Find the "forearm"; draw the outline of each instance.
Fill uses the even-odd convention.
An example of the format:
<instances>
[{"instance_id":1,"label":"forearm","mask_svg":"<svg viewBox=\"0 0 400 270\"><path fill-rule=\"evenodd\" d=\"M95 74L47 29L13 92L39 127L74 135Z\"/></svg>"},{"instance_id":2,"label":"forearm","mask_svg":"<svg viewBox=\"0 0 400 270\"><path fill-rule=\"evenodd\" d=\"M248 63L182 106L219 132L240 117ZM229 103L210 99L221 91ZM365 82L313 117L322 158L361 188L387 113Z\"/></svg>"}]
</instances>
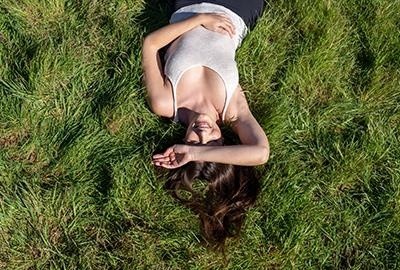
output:
<instances>
[{"instance_id":1,"label":"forearm","mask_svg":"<svg viewBox=\"0 0 400 270\"><path fill-rule=\"evenodd\" d=\"M245 166L253 166L260 165L266 163L269 157L269 145L232 145L230 146L191 146L192 157L192 161L204 161L238 165Z\"/></svg>"},{"instance_id":2,"label":"forearm","mask_svg":"<svg viewBox=\"0 0 400 270\"><path fill-rule=\"evenodd\" d=\"M191 17L190 18L180 22L168 25L150 34L144 39L142 53L142 63L144 74L144 83L145 83L151 108L153 112L161 116L171 117L173 114L173 110L171 106L172 95L168 84L166 84L163 68L158 51L184 33L201 24L204 18L199 14Z\"/></svg>"},{"instance_id":3,"label":"forearm","mask_svg":"<svg viewBox=\"0 0 400 270\"><path fill-rule=\"evenodd\" d=\"M202 14L197 14L185 20L165 26L153 32L146 36L145 41L145 45L148 45L158 50L167 45L181 35L190 30L202 24L203 17Z\"/></svg>"}]
</instances>

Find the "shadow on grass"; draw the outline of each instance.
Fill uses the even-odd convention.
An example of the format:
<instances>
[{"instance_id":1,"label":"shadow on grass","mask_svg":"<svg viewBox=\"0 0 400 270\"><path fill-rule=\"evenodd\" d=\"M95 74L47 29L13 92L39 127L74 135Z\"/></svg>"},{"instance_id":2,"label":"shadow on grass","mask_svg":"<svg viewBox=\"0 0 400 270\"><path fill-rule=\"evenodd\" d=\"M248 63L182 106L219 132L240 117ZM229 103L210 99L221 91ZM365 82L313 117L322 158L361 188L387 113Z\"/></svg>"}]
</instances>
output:
<instances>
[{"instance_id":1,"label":"shadow on grass","mask_svg":"<svg viewBox=\"0 0 400 270\"><path fill-rule=\"evenodd\" d=\"M183 138L183 131L179 130L177 135L166 134L162 135L158 130L149 130L139 134L134 140L127 143L113 143L100 146L90 154L91 169L93 177L99 180L96 188L100 195L96 199L99 206L105 205L109 199L110 191L113 187L112 164L125 160L138 152L143 152L143 159L150 159L150 154L143 150L146 145L156 143L155 152L161 152L171 145L183 142L176 138ZM119 74L116 70L126 70L128 55L137 54L141 49L141 42L138 42L137 37L133 37L130 43L132 47L127 51L121 55L120 51L115 50L107 53L106 59L110 66L106 71L107 80L103 80L92 84L88 89L88 93L95 93L91 98L91 114L99 123L103 123L104 110L110 111L115 107L123 92L122 88L127 86L123 80L127 78L126 74ZM139 28L139 32L145 35L167 24L168 20L173 8L173 1L150 0L145 2L144 7L140 13L133 18ZM127 226L123 226L119 230L128 230L131 226L129 221ZM144 98L140 98L139 102L145 102ZM164 119L163 121L170 122L170 120ZM99 151L100 147L103 150Z\"/></svg>"},{"instance_id":2,"label":"shadow on grass","mask_svg":"<svg viewBox=\"0 0 400 270\"><path fill-rule=\"evenodd\" d=\"M377 7L371 2L366 2L357 2L354 4L355 6L351 11L347 11L347 15L356 31L356 37L358 40L358 46L359 48L356 57L356 63L355 68L353 71L353 79L352 85L355 90L355 92L359 94L367 90L370 86L372 78L371 73L375 68L375 56L372 50L367 34L369 30L368 27L372 26L375 22L376 18L376 11ZM367 24L363 23L367 21Z\"/></svg>"},{"instance_id":3,"label":"shadow on grass","mask_svg":"<svg viewBox=\"0 0 400 270\"><path fill-rule=\"evenodd\" d=\"M145 4L142 12L138 17L139 26L144 33L146 35L168 24L169 18L173 11L174 4L174 0L167 0L165 1L161 0L148 0Z\"/></svg>"},{"instance_id":4,"label":"shadow on grass","mask_svg":"<svg viewBox=\"0 0 400 270\"><path fill-rule=\"evenodd\" d=\"M0 14L4 19L2 23L0 47L0 54L2 54L2 64L8 67L9 72L2 74L4 77L0 78L0 82L4 79L5 88L0 84L0 88L7 89L5 90L16 94L16 96L23 96L26 94L30 94L34 88L30 80L30 71L32 64L36 59L35 58L46 45L35 37L32 36L24 32L20 25L22 23L20 19L13 15L4 7L0 6ZM18 99L20 106L23 102L23 98Z\"/></svg>"},{"instance_id":5,"label":"shadow on grass","mask_svg":"<svg viewBox=\"0 0 400 270\"><path fill-rule=\"evenodd\" d=\"M142 133L133 140L135 141L124 142L120 142L110 138L106 140L100 145L93 147L88 157L90 172L91 178L96 179L96 189L98 192L98 196L96 196L97 204L100 206L108 203L110 191L113 187L113 164L120 163L130 159L134 156L139 156L140 159L150 161L153 153L149 153L149 149L154 148L147 145L157 143L155 150L156 153L162 152L168 147L179 142L176 141L183 132L181 129L176 132L175 130L162 135L159 130L148 130ZM179 132L178 136L175 135Z\"/></svg>"},{"instance_id":6,"label":"shadow on grass","mask_svg":"<svg viewBox=\"0 0 400 270\"><path fill-rule=\"evenodd\" d=\"M106 62L108 66L105 72L106 80L97 81L90 85L87 92L89 96L94 93L91 100L93 116L101 123L104 122L101 115L105 108L110 111L116 106L122 95L126 93L123 89L141 88L142 87L140 78L142 74L137 74L138 70L129 63L129 55L136 55L140 59L141 43L141 39L138 35L127 38L126 43L130 44L128 48L124 48L124 52L118 47L114 50L108 51L105 56ZM149 0L144 5L143 10L132 18L132 23L137 23L138 33L143 33L143 36L167 24L168 20L173 8L173 1ZM104 21L103 27L112 29L114 27L113 22L108 19Z\"/></svg>"}]
</instances>

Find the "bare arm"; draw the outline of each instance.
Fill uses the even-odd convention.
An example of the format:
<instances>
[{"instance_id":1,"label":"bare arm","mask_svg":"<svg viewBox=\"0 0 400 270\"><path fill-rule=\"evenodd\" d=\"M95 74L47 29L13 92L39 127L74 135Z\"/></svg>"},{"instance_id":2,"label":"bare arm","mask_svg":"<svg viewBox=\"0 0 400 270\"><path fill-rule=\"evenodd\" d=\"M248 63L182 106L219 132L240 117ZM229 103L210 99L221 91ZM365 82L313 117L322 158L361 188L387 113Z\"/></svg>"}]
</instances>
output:
<instances>
[{"instance_id":1,"label":"bare arm","mask_svg":"<svg viewBox=\"0 0 400 270\"><path fill-rule=\"evenodd\" d=\"M232 124L233 129L239 137L242 144L241 145L221 146L193 146L192 153L192 159L196 161L205 161L247 166L251 166L260 165L266 163L269 157L269 143L266 134L250 111L245 96L241 90L237 94L236 106L237 110L237 119Z\"/></svg>"},{"instance_id":2,"label":"bare arm","mask_svg":"<svg viewBox=\"0 0 400 270\"><path fill-rule=\"evenodd\" d=\"M211 30L216 31L219 29L229 29L225 31L233 34L234 30L231 21L224 16L216 14L197 14L185 20L165 26L157 30L146 36L143 43L142 56L142 64L144 72L144 80L147 91L149 101L152 111L158 115L163 116L170 117L173 115L171 86L167 82L164 75L163 69L159 55L159 50L167 45L184 33L200 25L202 25Z\"/></svg>"},{"instance_id":3,"label":"bare arm","mask_svg":"<svg viewBox=\"0 0 400 270\"><path fill-rule=\"evenodd\" d=\"M238 113L238 117L233 123L233 129L238 135L242 143L241 145L221 146L203 146L181 145L175 145L167 149L164 153L153 156L153 164L171 169L179 167L191 161L203 161L248 166L260 165L266 163L269 157L269 143L265 133L250 111L246 100L244 94L240 92L236 104Z\"/></svg>"},{"instance_id":4,"label":"bare arm","mask_svg":"<svg viewBox=\"0 0 400 270\"><path fill-rule=\"evenodd\" d=\"M229 164L245 166L252 166L261 165L267 162L269 153L267 148L254 145L233 145L229 146L190 146L195 149L190 150L193 154L192 161L202 161L222 163Z\"/></svg>"},{"instance_id":5,"label":"bare arm","mask_svg":"<svg viewBox=\"0 0 400 270\"><path fill-rule=\"evenodd\" d=\"M147 92L150 105L153 112L161 116L170 117L173 115L172 100L172 94L169 83L166 82L159 54L159 50L184 33L199 25L200 23L200 16L194 16L186 20L173 24L168 25L150 34L144 39L142 53L142 65L144 73L144 81Z\"/></svg>"}]
</instances>

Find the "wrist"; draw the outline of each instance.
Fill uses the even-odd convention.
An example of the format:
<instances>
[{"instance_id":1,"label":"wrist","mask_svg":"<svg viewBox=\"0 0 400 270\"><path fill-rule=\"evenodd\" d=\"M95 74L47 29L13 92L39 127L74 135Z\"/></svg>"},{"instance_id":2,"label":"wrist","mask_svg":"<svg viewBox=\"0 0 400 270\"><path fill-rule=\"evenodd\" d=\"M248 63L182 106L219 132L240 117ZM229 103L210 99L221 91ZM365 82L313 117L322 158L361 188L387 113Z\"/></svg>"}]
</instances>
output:
<instances>
[{"instance_id":1,"label":"wrist","mask_svg":"<svg viewBox=\"0 0 400 270\"><path fill-rule=\"evenodd\" d=\"M199 158L199 153L200 147L191 145L187 147L189 147L188 153L189 151L189 160L192 161L199 161L198 156Z\"/></svg>"}]
</instances>

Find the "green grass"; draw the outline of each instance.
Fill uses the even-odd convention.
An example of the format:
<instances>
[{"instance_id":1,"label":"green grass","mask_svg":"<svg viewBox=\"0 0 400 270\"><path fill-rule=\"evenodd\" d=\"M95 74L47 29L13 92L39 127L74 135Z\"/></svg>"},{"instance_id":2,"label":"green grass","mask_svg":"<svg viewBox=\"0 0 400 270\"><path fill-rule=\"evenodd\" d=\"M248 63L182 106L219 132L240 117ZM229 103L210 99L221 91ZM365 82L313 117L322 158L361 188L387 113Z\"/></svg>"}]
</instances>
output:
<instances>
[{"instance_id":1,"label":"green grass","mask_svg":"<svg viewBox=\"0 0 400 270\"><path fill-rule=\"evenodd\" d=\"M237 58L242 85L245 89L252 110L270 138L271 157L267 165L258 168L262 175L262 192L255 207L249 211L241 238L227 241L226 258L205 248L201 243L197 218L168 195L163 188L164 179L158 175L150 163L150 154L181 140L182 129L152 114L146 102L140 63L141 40L145 34L167 23L168 7L165 1L127 0L123 1L3 0L0 4L0 269L400 269L400 83L400 1L382 0L268 1L265 13L239 50Z\"/></svg>"}]
</instances>

